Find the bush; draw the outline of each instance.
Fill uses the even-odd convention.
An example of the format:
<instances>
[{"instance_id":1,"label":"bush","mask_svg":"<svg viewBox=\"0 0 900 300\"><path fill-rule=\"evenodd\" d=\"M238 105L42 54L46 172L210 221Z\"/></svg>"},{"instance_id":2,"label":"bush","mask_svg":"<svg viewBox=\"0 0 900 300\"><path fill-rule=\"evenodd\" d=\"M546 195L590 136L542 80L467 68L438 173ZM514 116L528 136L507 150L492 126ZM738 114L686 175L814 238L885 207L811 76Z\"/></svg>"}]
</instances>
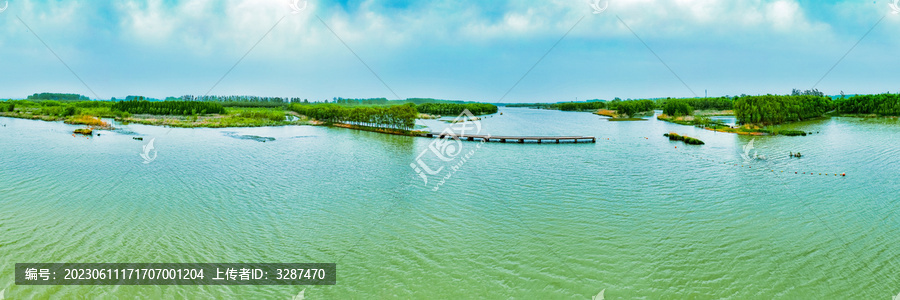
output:
<instances>
[{"instance_id":1,"label":"bush","mask_svg":"<svg viewBox=\"0 0 900 300\"><path fill-rule=\"evenodd\" d=\"M69 106L68 105L64 106L54 105L43 107L40 110L40 114L45 115L52 116L65 117L75 115L76 111L75 107Z\"/></svg>"},{"instance_id":2,"label":"bush","mask_svg":"<svg viewBox=\"0 0 900 300\"><path fill-rule=\"evenodd\" d=\"M634 117L634 115L638 113L652 111L655 107L655 103L651 100L637 100L621 101L615 100L609 103L609 109L616 110L619 115L626 115L629 117Z\"/></svg>"},{"instance_id":3,"label":"bush","mask_svg":"<svg viewBox=\"0 0 900 300\"><path fill-rule=\"evenodd\" d=\"M669 140L678 141L682 141L687 144L694 145L702 145L706 144L702 141L698 139L686 136L683 136L676 133L668 133L663 135L669 138Z\"/></svg>"},{"instance_id":4,"label":"bush","mask_svg":"<svg viewBox=\"0 0 900 300\"><path fill-rule=\"evenodd\" d=\"M806 136L807 134L808 133L804 131L792 130L787 130L783 131L779 131L778 133L783 135L790 136Z\"/></svg>"},{"instance_id":5,"label":"bush","mask_svg":"<svg viewBox=\"0 0 900 300\"><path fill-rule=\"evenodd\" d=\"M15 104L13 103L0 103L0 112L13 112L15 109Z\"/></svg>"},{"instance_id":6,"label":"bush","mask_svg":"<svg viewBox=\"0 0 900 300\"><path fill-rule=\"evenodd\" d=\"M688 101L682 100L676 100L668 100L666 101L663 109L663 113L667 115L678 117L679 116L685 116L692 115L694 110L692 106L688 104Z\"/></svg>"}]
</instances>

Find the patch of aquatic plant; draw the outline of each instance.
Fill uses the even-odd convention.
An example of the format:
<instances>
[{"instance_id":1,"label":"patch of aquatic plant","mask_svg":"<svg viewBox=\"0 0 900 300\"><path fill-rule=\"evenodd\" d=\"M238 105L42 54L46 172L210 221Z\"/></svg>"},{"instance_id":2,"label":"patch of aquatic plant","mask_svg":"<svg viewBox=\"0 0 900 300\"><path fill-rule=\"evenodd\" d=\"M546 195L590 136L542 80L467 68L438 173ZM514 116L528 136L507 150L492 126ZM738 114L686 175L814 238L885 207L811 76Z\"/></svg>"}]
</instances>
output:
<instances>
[{"instance_id":1,"label":"patch of aquatic plant","mask_svg":"<svg viewBox=\"0 0 900 300\"><path fill-rule=\"evenodd\" d=\"M706 144L702 141L698 139L686 136L683 136L673 132L671 133L667 133L663 135L667 137L672 141L682 141L687 144L694 145L702 145Z\"/></svg>"},{"instance_id":2,"label":"patch of aquatic plant","mask_svg":"<svg viewBox=\"0 0 900 300\"><path fill-rule=\"evenodd\" d=\"M233 138L240 139L251 140L259 142L269 142L277 140L273 137L265 137L253 135L241 135L235 132L225 132L225 135Z\"/></svg>"}]
</instances>

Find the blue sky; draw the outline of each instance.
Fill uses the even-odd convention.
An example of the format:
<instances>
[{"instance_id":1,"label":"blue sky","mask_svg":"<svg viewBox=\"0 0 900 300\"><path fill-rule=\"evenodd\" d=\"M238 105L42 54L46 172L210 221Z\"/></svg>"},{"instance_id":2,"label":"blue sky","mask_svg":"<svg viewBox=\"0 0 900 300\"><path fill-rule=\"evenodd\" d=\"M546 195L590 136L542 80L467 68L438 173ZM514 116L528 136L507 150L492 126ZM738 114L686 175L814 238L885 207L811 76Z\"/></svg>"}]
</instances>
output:
<instances>
[{"instance_id":1,"label":"blue sky","mask_svg":"<svg viewBox=\"0 0 900 300\"><path fill-rule=\"evenodd\" d=\"M504 1L443 0L425 1L308 1L306 10L292 15L291 0L199 0L95 1L9 0L7 10L0 14L0 98L23 98L35 92L70 92L105 99L135 94L161 98L189 94L282 96L322 100L334 97L393 98L426 97L492 102L549 102L594 99L703 96L706 89L711 96L768 93L789 93L792 88L807 89L814 86L828 94L900 92L897 72L900 67L900 15L891 14L890 1L727 0L610 0L607 11L595 15L587 0ZM870 33L829 73L830 69L871 29Z\"/></svg>"}]
</instances>

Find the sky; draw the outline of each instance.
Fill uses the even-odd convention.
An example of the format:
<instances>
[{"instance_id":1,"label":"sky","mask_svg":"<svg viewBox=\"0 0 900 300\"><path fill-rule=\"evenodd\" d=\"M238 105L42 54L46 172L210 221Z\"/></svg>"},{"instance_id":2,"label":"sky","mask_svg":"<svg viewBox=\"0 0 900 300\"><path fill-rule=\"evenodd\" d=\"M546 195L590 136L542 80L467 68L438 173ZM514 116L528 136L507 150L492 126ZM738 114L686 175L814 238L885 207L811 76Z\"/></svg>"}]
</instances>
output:
<instances>
[{"instance_id":1,"label":"sky","mask_svg":"<svg viewBox=\"0 0 900 300\"><path fill-rule=\"evenodd\" d=\"M618 98L626 99L790 93L792 89L819 89L827 94L899 92L900 14L892 14L891 0L858 1L760 0L599 0L599 6L607 9L597 14L588 0L507 1L445 0L422 1L404 0L295 1L301 10L295 13L291 0L167 0L123 1L73 0L0 0L0 6L9 5L0 15L0 98L22 98L38 92L80 93L94 99L140 95L156 98L186 95L246 95L305 98L315 102L335 97L400 99L420 97L500 103L549 102Z\"/></svg>"}]
</instances>

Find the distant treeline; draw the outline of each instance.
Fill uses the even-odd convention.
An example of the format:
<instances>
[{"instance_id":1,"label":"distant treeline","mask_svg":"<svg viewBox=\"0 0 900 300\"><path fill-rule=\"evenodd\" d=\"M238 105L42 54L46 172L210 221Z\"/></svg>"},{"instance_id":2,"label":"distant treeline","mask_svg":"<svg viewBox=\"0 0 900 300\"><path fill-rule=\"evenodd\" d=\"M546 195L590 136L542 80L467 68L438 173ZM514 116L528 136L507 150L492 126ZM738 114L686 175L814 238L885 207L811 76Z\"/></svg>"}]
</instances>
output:
<instances>
[{"instance_id":1,"label":"distant treeline","mask_svg":"<svg viewBox=\"0 0 900 300\"><path fill-rule=\"evenodd\" d=\"M759 124L766 125L805 120L821 116L832 109L833 103L830 97L810 95L764 95L762 96L743 96L738 98L734 104L734 110L737 120L741 123Z\"/></svg>"},{"instance_id":2,"label":"distant treeline","mask_svg":"<svg viewBox=\"0 0 900 300\"><path fill-rule=\"evenodd\" d=\"M900 94L891 94L868 95L858 95L848 98L835 101L837 112L847 114L876 114L884 116L900 116Z\"/></svg>"},{"instance_id":3,"label":"distant treeline","mask_svg":"<svg viewBox=\"0 0 900 300\"><path fill-rule=\"evenodd\" d=\"M404 100L389 100L386 98L348 98L334 97L332 103L343 105L373 106L374 105L379 106L400 105L410 103L418 105L429 103L442 103L463 104L476 103L474 102L469 102L458 100L448 100L429 98L408 98Z\"/></svg>"},{"instance_id":4,"label":"distant treeline","mask_svg":"<svg viewBox=\"0 0 900 300\"><path fill-rule=\"evenodd\" d=\"M217 102L226 107L232 107L255 108L273 108L286 107L289 103L269 102Z\"/></svg>"},{"instance_id":5,"label":"distant treeline","mask_svg":"<svg viewBox=\"0 0 900 300\"><path fill-rule=\"evenodd\" d=\"M533 108L548 109L554 104L546 103L511 103L509 104L501 104L502 106L509 107L520 107Z\"/></svg>"},{"instance_id":6,"label":"distant treeline","mask_svg":"<svg viewBox=\"0 0 900 300\"><path fill-rule=\"evenodd\" d=\"M113 103L112 109L133 114L175 115L217 114L226 114L225 109L221 104L213 102L193 101L165 101L161 102L139 101L122 101Z\"/></svg>"},{"instance_id":7,"label":"distant treeline","mask_svg":"<svg viewBox=\"0 0 900 300\"><path fill-rule=\"evenodd\" d=\"M572 102L550 103L518 103L504 104L505 107L521 107L541 109L552 109L564 111L592 111L604 108L606 108L606 101L588 101L586 102Z\"/></svg>"},{"instance_id":8,"label":"distant treeline","mask_svg":"<svg viewBox=\"0 0 900 300\"><path fill-rule=\"evenodd\" d=\"M188 95L180 96L180 100L185 101L194 101L217 102L228 102L235 103L239 102L266 103L297 103L307 101L307 100L299 98L265 97L253 96L241 96L237 95L227 96L207 95L203 96Z\"/></svg>"},{"instance_id":9,"label":"distant treeline","mask_svg":"<svg viewBox=\"0 0 900 300\"><path fill-rule=\"evenodd\" d=\"M388 128L407 130L412 130L415 125L415 121L418 114L415 105L411 103L403 105L387 106L344 106L331 103L333 104L290 104L289 109L310 118L321 121L335 123L341 123L373 127Z\"/></svg>"},{"instance_id":10,"label":"distant treeline","mask_svg":"<svg viewBox=\"0 0 900 300\"><path fill-rule=\"evenodd\" d=\"M49 93L37 93L27 97L27 100L44 100L67 101L86 101L91 100L87 97L82 95L76 94Z\"/></svg>"},{"instance_id":11,"label":"distant treeline","mask_svg":"<svg viewBox=\"0 0 900 300\"><path fill-rule=\"evenodd\" d=\"M660 99L652 100L648 99L638 100L622 100L618 98L608 102L604 101L571 102L553 103L529 103L507 104L506 107L523 107L549 109L554 109L564 111L594 111L600 109L622 110L629 111L636 108L640 112L649 111L655 109L665 109L670 102L669 109L679 108L684 111L690 108L690 112L686 112L680 114L685 115L692 114L694 109L701 110L729 110L733 109L733 99L728 97L708 98ZM627 103L621 109L618 108L619 103ZM626 111L621 113L628 114Z\"/></svg>"},{"instance_id":12,"label":"distant treeline","mask_svg":"<svg viewBox=\"0 0 900 300\"><path fill-rule=\"evenodd\" d=\"M498 112L498 107L492 104L476 103L461 104L453 103L425 103L417 106L416 108L418 112L427 114L438 115L460 115L464 110L468 109L473 115L492 114Z\"/></svg>"},{"instance_id":13,"label":"distant treeline","mask_svg":"<svg viewBox=\"0 0 900 300\"><path fill-rule=\"evenodd\" d=\"M600 101L595 101L591 102L574 102L556 103L549 106L550 109L557 109L563 111L594 111L605 108L607 107L607 103Z\"/></svg>"}]
</instances>

